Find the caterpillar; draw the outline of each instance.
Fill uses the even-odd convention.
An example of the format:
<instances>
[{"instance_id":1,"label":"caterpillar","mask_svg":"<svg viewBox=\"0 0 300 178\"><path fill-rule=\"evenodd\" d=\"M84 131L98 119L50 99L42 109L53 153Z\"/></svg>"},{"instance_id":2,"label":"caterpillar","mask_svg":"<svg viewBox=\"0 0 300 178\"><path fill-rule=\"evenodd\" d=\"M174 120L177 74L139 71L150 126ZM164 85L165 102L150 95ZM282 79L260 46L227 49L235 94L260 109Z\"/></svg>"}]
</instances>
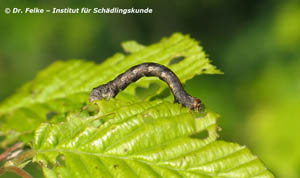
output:
<instances>
[{"instance_id":1,"label":"caterpillar","mask_svg":"<svg viewBox=\"0 0 300 178\"><path fill-rule=\"evenodd\" d=\"M145 76L147 77L151 76L155 76L167 83L172 92L174 96L174 102L179 103L184 106L189 108L189 109L197 111L202 110L204 106L200 99L189 95L184 89L179 79L174 72L165 66L155 63L143 63L132 67L123 73L119 75L113 80L107 83L94 88L90 94L90 102L97 100L114 98L117 94L126 88L127 86Z\"/></svg>"}]
</instances>

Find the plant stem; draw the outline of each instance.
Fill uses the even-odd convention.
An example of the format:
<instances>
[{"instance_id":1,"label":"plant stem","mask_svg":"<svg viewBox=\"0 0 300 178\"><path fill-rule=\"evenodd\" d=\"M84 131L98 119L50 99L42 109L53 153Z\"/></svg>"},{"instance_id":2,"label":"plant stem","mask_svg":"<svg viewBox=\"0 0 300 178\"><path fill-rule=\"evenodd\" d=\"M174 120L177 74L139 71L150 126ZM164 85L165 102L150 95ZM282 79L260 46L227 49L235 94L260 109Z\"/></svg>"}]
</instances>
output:
<instances>
[{"instance_id":1,"label":"plant stem","mask_svg":"<svg viewBox=\"0 0 300 178\"><path fill-rule=\"evenodd\" d=\"M23 178L32 178L32 176L24 170L15 166L9 166L7 167L1 167L0 170L0 175L2 175L6 172L12 172L18 175Z\"/></svg>"},{"instance_id":2,"label":"plant stem","mask_svg":"<svg viewBox=\"0 0 300 178\"><path fill-rule=\"evenodd\" d=\"M12 152L18 149L23 147L24 143L23 142L19 142L17 143L11 147L6 150L6 151L1 154L0 155L0 161L5 160L11 153Z\"/></svg>"}]
</instances>

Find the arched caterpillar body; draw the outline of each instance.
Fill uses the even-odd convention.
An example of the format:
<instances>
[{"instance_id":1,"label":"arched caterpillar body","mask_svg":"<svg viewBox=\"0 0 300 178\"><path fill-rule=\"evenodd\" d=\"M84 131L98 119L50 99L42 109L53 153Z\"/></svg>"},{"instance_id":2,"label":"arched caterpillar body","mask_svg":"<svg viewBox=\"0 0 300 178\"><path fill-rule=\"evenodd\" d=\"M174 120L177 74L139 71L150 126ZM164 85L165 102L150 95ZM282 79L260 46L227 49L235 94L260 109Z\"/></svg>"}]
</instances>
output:
<instances>
[{"instance_id":1,"label":"arched caterpillar body","mask_svg":"<svg viewBox=\"0 0 300 178\"><path fill-rule=\"evenodd\" d=\"M119 75L113 80L105 84L99 86L93 89L90 95L90 101L98 100L103 99L109 99L115 97L119 92L123 90L131 83L136 81L145 76L155 76L166 82L170 88L174 96L174 102L177 102L193 110L199 111L204 107L200 99L194 97L189 95L184 89L178 77L168 68L162 65L155 63L143 63L132 67L125 72Z\"/></svg>"}]
</instances>

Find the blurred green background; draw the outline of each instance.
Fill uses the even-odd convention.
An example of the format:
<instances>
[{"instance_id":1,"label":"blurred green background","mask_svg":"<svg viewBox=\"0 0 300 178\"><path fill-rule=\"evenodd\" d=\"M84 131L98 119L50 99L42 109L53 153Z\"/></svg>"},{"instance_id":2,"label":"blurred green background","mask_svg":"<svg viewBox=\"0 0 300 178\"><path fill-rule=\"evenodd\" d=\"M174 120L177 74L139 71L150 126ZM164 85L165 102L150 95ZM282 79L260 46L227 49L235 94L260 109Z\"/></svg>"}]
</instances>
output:
<instances>
[{"instance_id":1,"label":"blurred green background","mask_svg":"<svg viewBox=\"0 0 300 178\"><path fill-rule=\"evenodd\" d=\"M34 78L38 71L59 59L64 60L75 58L95 61L99 63L116 52L122 51L120 43L127 40L134 40L147 45L158 41L165 36L169 36L176 31L191 35L195 39L200 40L213 63L226 73L222 75L198 76L186 84L187 91L200 98L206 103L207 107L220 114L219 124L223 129L220 135L223 140L236 142L249 146L252 151L261 158L276 176L280 178L295 178L300 177L300 33L300 2L291 0L280 1L272 0L228 0L192 0L188 1L176 0L171 2L155 0L138 1L130 0L109 0L87 1L80 0L68 1L51 1L25 0L21 2L14 0L1 0L0 6L0 101L15 92L21 85ZM40 15L36 14L14 14L6 15L3 10L7 7L38 7L43 8L88 7L153 8L153 14L130 14L126 15L114 14L89 14L85 15L73 14ZM38 177L38 171L31 165L27 167L34 177ZM6 177L15 177L12 173Z\"/></svg>"}]
</instances>

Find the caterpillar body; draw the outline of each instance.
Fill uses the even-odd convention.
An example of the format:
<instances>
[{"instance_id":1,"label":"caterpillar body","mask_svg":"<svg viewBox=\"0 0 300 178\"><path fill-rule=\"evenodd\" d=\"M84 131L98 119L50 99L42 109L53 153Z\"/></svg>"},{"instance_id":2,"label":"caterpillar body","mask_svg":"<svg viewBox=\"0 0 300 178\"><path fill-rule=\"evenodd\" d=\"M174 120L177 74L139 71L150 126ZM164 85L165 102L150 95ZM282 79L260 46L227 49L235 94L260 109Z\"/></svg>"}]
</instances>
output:
<instances>
[{"instance_id":1,"label":"caterpillar body","mask_svg":"<svg viewBox=\"0 0 300 178\"><path fill-rule=\"evenodd\" d=\"M145 76L147 77L151 76L155 76L167 83L171 90L174 96L174 102L179 103L188 108L192 110L198 111L203 109L204 107L200 99L189 95L184 89L179 79L175 74L175 73L165 66L155 63L143 63L132 67L125 72L119 75L113 80L107 83L94 88L90 94L90 101L113 98L120 92L126 88L127 86Z\"/></svg>"}]
</instances>

